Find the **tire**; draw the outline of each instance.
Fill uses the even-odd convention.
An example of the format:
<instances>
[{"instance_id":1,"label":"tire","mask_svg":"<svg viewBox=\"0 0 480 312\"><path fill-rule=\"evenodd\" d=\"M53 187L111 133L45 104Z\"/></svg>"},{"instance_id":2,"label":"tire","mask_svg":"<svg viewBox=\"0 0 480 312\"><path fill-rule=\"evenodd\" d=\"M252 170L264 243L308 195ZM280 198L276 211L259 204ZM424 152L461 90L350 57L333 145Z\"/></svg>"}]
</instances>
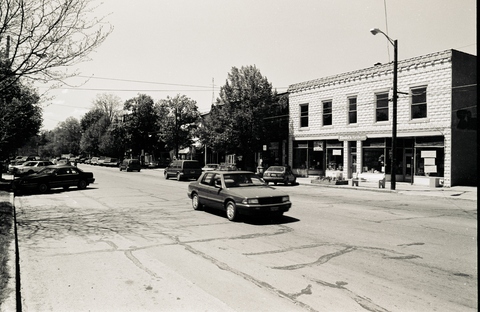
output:
<instances>
[{"instance_id":1,"label":"tire","mask_svg":"<svg viewBox=\"0 0 480 312\"><path fill-rule=\"evenodd\" d=\"M226 214L229 221L234 221L238 219L238 211L234 202L232 201L228 201L226 205Z\"/></svg>"},{"instance_id":2,"label":"tire","mask_svg":"<svg viewBox=\"0 0 480 312\"><path fill-rule=\"evenodd\" d=\"M274 182L275 187L277 184L277 182Z\"/></svg>"},{"instance_id":3,"label":"tire","mask_svg":"<svg viewBox=\"0 0 480 312\"><path fill-rule=\"evenodd\" d=\"M119 167L119 170L122 171L122 167Z\"/></svg>"},{"instance_id":4,"label":"tire","mask_svg":"<svg viewBox=\"0 0 480 312\"><path fill-rule=\"evenodd\" d=\"M38 189L39 193L46 193L49 189L49 188L48 184L44 183L40 183L38 186Z\"/></svg>"},{"instance_id":5,"label":"tire","mask_svg":"<svg viewBox=\"0 0 480 312\"><path fill-rule=\"evenodd\" d=\"M27 174L29 174L29 175L34 173L34 171L33 170L29 170Z\"/></svg>"},{"instance_id":6,"label":"tire","mask_svg":"<svg viewBox=\"0 0 480 312\"><path fill-rule=\"evenodd\" d=\"M65 190L68 190L69 188L69 186L63 186L64 191Z\"/></svg>"},{"instance_id":7,"label":"tire","mask_svg":"<svg viewBox=\"0 0 480 312\"><path fill-rule=\"evenodd\" d=\"M200 210L201 210L202 206L199 201L199 198L197 193L192 193L192 208L197 211Z\"/></svg>"},{"instance_id":8,"label":"tire","mask_svg":"<svg viewBox=\"0 0 480 312\"><path fill-rule=\"evenodd\" d=\"M168 179L169 177L167 172L165 169L164 174L165 179Z\"/></svg>"},{"instance_id":9,"label":"tire","mask_svg":"<svg viewBox=\"0 0 480 312\"><path fill-rule=\"evenodd\" d=\"M87 186L87 182L84 180L80 180L78 183L78 189L81 189L82 190L86 188Z\"/></svg>"},{"instance_id":10,"label":"tire","mask_svg":"<svg viewBox=\"0 0 480 312\"><path fill-rule=\"evenodd\" d=\"M177 181L181 181L181 174L179 173L177 173L176 177Z\"/></svg>"}]
</instances>

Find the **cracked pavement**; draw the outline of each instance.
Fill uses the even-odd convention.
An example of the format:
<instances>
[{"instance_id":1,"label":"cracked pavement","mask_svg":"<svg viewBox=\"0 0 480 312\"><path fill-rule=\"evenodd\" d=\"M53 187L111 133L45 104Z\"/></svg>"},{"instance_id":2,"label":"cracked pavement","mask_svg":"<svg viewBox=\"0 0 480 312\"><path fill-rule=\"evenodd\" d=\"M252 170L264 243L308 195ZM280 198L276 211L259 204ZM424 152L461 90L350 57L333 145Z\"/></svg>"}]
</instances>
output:
<instances>
[{"instance_id":1,"label":"cracked pavement","mask_svg":"<svg viewBox=\"0 0 480 312\"><path fill-rule=\"evenodd\" d=\"M277 186L291 195L293 208L280 220L242 218L241 222L229 222L221 211L194 211L186 194L187 182L164 180L161 171L120 172L114 168L89 167L84 164L83 169L94 172L97 181L86 190L56 190L44 195L23 195L15 199L19 237L22 302L23 311L427 311L476 311L478 307L477 236L476 202L456 199L454 204L446 198L429 198L391 193L360 192L302 186Z\"/></svg>"}]
</instances>

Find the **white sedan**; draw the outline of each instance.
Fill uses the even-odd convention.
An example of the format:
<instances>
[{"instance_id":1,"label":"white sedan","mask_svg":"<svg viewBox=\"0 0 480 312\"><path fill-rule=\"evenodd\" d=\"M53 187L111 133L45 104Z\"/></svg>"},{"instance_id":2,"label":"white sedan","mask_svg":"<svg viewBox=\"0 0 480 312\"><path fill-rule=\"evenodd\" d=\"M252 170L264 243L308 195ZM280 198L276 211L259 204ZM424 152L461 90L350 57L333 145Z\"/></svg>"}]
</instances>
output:
<instances>
[{"instance_id":1,"label":"white sedan","mask_svg":"<svg viewBox=\"0 0 480 312\"><path fill-rule=\"evenodd\" d=\"M54 165L55 164L50 161L28 161L19 166L15 167L14 168L14 174L19 175L31 174L35 172L37 172L45 168L45 167Z\"/></svg>"}]
</instances>

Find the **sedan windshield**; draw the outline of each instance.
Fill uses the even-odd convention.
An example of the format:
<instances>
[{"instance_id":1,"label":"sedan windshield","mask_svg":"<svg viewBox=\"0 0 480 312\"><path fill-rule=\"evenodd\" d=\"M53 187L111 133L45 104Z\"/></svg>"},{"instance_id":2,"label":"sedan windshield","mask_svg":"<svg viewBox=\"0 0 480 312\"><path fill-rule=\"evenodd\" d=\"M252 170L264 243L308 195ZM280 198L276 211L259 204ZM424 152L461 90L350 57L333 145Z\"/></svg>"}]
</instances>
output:
<instances>
[{"instance_id":1,"label":"sedan windshield","mask_svg":"<svg viewBox=\"0 0 480 312\"><path fill-rule=\"evenodd\" d=\"M258 176L254 174L246 173L241 173L239 174L225 174L224 177L225 184L227 188L236 187L261 186L266 184L265 183L263 179Z\"/></svg>"}]
</instances>

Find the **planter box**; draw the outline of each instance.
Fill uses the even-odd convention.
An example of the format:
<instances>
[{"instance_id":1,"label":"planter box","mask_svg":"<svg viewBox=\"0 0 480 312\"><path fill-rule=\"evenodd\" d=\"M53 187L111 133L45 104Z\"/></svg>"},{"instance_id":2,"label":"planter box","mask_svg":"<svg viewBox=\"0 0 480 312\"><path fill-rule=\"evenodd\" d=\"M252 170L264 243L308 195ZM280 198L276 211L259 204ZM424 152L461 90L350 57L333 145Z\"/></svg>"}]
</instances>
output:
<instances>
[{"instance_id":1,"label":"planter box","mask_svg":"<svg viewBox=\"0 0 480 312\"><path fill-rule=\"evenodd\" d=\"M330 185L348 185L348 180L322 180L315 179L311 180L312 185L313 184Z\"/></svg>"}]
</instances>

